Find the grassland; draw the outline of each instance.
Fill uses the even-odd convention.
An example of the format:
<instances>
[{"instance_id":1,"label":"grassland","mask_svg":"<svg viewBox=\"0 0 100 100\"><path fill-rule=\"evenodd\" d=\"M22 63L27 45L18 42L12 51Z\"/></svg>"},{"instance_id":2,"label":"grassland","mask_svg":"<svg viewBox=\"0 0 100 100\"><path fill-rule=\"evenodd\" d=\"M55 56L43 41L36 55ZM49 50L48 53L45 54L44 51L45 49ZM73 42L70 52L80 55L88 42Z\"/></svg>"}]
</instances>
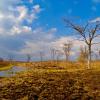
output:
<instances>
[{"instance_id":1,"label":"grassland","mask_svg":"<svg viewBox=\"0 0 100 100\"><path fill-rule=\"evenodd\" d=\"M99 62L95 61L97 62L92 62L92 68L89 70L86 69L86 64L74 62L67 62L69 63L61 62L45 62L39 63L41 62L29 63L20 63L16 65L19 65L30 67L28 68L32 70L30 70L20 73L19 72L16 76L8 78L1 78L0 81L0 100L100 100L100 62L98 61Z\"/></svg>"},{"instance_id":2,"label":"grassland","mask_svg":"<svg viewBox=\"0 0 100 100\"><path fill-rule=\"evenodd\" d=\"M4 61L2 62L0 62L0 71L2 71L10 69L12 66L13 65L9 63L11 62Z\"/></svg>"}]
</instances>

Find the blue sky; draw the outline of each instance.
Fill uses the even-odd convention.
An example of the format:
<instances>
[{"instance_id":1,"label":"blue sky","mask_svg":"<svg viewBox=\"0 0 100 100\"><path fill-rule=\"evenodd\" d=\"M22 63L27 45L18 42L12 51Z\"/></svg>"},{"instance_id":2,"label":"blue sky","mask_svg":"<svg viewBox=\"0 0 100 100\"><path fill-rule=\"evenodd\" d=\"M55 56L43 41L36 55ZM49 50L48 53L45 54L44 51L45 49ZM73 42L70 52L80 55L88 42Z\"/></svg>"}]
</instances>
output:
<instances>
[{"instance_id":1,"label":"blue sky","mask_svg":"<svg viewBox=\"0 0 100 100\"><path fill-rule=\"evenodd\" d=\"M63 34L63 32L65 33L64 25L63 22L63 18L67 18L65 17L72 18L77 20L81 20L86 21L91 20L99 16L100 16L99 10L100 8L100 1L98 0L56 0L58 1L54 0L33 0L35 1L31 4L27 3L29 2L25 3L26 6L30 8L30 6L37 4L39 4L41 6L42 10L43 10L39 16L40 16L38 20L36 21L38 22L40 26L45 26L43 25L47 26L48 25L47 29L48 28L53 27L57 27L59 30L60 34ZM25 1L27 0L22 0ZM59 35L58 33L57 35Z\"/></svg>"},{"instance_id":2,"label":"blue sky","mask_svg":"<svg viewBox=\"0 0 100 100\"><path fill-rule=\"evenodd\" d=\"M14 59L20 60L24 60L26 59L26 55L29 54L33 55L33 59L36 60L40 59L39 58L39 52L41 51L45 52L46 57L44 58L47 59L48 59L50 55L48 55L50 51L49 49L52 48L61 48L63 43L68 41L69 40L74 38L73 33L73 32L65 27L65 23L63 22L63 18L67 18L79 23L82 24L88 21L92 21L97 19L100 20L100 0L1 0L0 3L0 57L9 58L9 54L10 55L14 56ZM76 57L75 56L75 54L78 54L74 51L77 51L80 45L78 46L74 46L73 49L72 56ZM77 41L75 42L80 44L82 44Z\"/></svg>"}]
</instances>

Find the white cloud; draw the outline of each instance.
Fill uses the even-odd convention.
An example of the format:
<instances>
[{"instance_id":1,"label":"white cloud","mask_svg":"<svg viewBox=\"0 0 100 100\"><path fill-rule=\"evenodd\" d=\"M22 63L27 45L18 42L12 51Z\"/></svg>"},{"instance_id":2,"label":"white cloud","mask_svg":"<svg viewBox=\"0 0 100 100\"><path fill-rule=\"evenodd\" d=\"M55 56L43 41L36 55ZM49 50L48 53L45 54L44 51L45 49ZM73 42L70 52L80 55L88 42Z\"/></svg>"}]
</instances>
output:
<instances>
[{"instance_id":1,"label":"white cloud","mask_svg":"<svg viewBox=\"0 0 100 100\"><path fill-rule=\"evenodd\" d=\"M31 33L32 31L31 27L25 26L20 27L14 26L11 31L11 35L23 33Z\"/></svg>"},{"instance_id":2,"label":"white cloud","mask_svg":"<svg viewBox=\"0 0 100 100\"><path fill-rule=\"evenodd\" d=\"M52 28L50 31L50 33L56 32L57 30L57 28Z\"/></svg>"},{"instance_id":3,"label":"white cloud","mask_svg":"<svg viewBox=\"0 0 100 100\"><path fill-rule=\"evenodd\" d=\"M50 45L51 41L53 41L55 37L54 33L58 32L57 31L57 29L56 28L52 28L47 31L44 31L46 30L42 28L38 28L36 29L32 32L34 34L30 37L34 37L32 39L25 42L25 47L20 50L19 52L22 54L32 53L36 52L37 53L41 50L45 51L47 49L48 50L51 44Z\"/></svg>"},{"instance_id":4,"label":"white cloud","mask_svg":"<svg viewBox=\"0 0 100 100\"><path fill-rule=\"evenodd\" d=\"M62 54L63 55L64 54L63 47L64 43L67 43L68 41L72 41L73 45L71 53L71 56L76 56L79 52L80 45L81 46L85 46L85 43L80 41L76 40L76 38L71 36L67 37L61 37L57 39L53 38L56 36L53 34L52 33L52 37L51 41L47 41L44 37L44 40L42 37L42 39L38 41L38 38L37 41L33 42L35 41L27 41L25 47L24 48L20 50L20 54L37 54L41 51L45 52L48 57L50 57L50 49L53 48L56 50L60 51ZM47 36L45 37L48 37L50 35L46 33L48 32L43 33ZM53 29L48 30L50 31Z\"/></svg>"},{"instance_id":5,"label":"white cloud","mask_svg":"<svg viewBox=\"0 0 100 100\"><path fill-rule=\"evenodd\" d=\"M36 13L39 13L41 11L40 4L39 6L38 4L34 6L33 9Z\"/></svg>"},{"instance_id":6,"label":"white cloud","mask_svg":"<svg viewBox=\"0 0 100 100\"><path fill-rule=\"evenodd\" d=\"M38 18L37 15L38 14L42 11L41 10L40 5L36 4L38 5L33 5L33 9L31 10L30 10L24 5L17 6L19 5L16 5L21 3L21 0L1 0L0 3L0 35L10 35L23 34L24 32L27 33L31 31L31 27L30 26L26 26L22 23L25 22L28 24L31 24L34 20Z\"/></svg>"},{"instance_id":7,"label":"white cloud","mask_svg":"<svg viewBox=\"0 0 100 100\"><path fill-rule=\"evenodd\" d=\"M100 0L93 0L94 3L100 3Z\"/></svg>"},{"instance_id":8,"label":"white cloud","mask_svg":"<svg viewBox=\"0 0 100 100\"><path fill-rule=\"evenodd\" d=\"M25 44L26 44L24 48L25 49L23 49L19 52L22 54L32 54L34 50L35 52L40 50L40 45L37 45L37 43L35 43L27 41Z\"/></svg>"},{"instance_id":9,"label":"white cloud","mask_svg":"<svg viewBox=\"0 0 100 100\"><path fill-rule=\"evenodd\" d=\"M4 16L1 12L0 15L0 20L4 18Z\"/></svg>"},{"instance_id":10,"label":"white cloud","mask_svg":"<svg viewBox=\"0 0 100 100\"><path fill-rule=\"evenodd\" d=\"M100 17L97 17L97 18L90 21L91 23L100 22Z\"/></svg>"},{"instance_id":11,"label":"white cloud","mask_svg":"<svg viewBox=\"0 0 100 100\"><path fill-rule=\"evenodd\" d=\"M23 32L28 33L32 31L32 28L27 26L23 26Z\"/></svg>"},{"instance_id":12,"label":"white cloud","mask_svg":"<svg viewBox=\"0 0 100 100\"><path fill-rule=\"evenodd\" d=\"M12 34L10 35L16 34L14 33L20 34L21 31L18 27L14 26L11 31Z\"/></svg>"},{"instance_id":13,"label":"white cloud","mask_svg":"<svg viewBox=\"0 0 100 100\"><path fill-rule=\"evenodd\" d=\"M29 0L30 3L33 3L33 0Z\"/></svg>"},{"instance_id":14,"label":"white cloud","mask_svg":"<svg viewBox=\"0 0 100 100\"><path fill-rule=\"evenodd\" d=\"M22 1L20 0L0 0L0 11L3 10L7 10L8 11L11 6L19 3L20 2Z\"/></svg>"},{"instance_id":15,"label":"white cloud","mask_svg":"<svg viewBox=\"0 0 100 100\"><path fill-rule=\"evenodd\" d=\"M51 45L52 47L59 50L63 52L62 49L63 51L62 47L63 49L64 44L69 42L70 40L72 42L73 50L72 51L72 55L76 53L77 54L79 50L80 46L85 46L85 43L81 41L77 40L76 41L76 37L70 36L66 37L62 37L52 42Z\"/></svg>"},{"instance_id":16,"label":"white cloud","mask_svg":"<svg viewBox=\"0 0 100 100\"><path fill-rule=\"evenodd\" d=\"M3 46L2 47L3 49L0 51L4 51L2 50L5 49L4 53L8 51L13 52L11 51L15 52L16 51L17 54L37 53L42 50L47 52L47 54L50 54L49 51L50 48L54 48L62 50L63 44L67 42L68 41L74 41L73 44L72 55L76 55L77 51L79 51L80 46L83 45L84 45L84 43L77 40L73 40L76 38L71 36L67 37L61 37L57 39L56 38L55 33L57 32L57 28L52 28L48 30L41 28L37 28L33 30L30 25L34 20L38 18L38 15L41 11L42 10L38 4L33 6L31 11L25 5L15 6L13 6L21 2L19 1L21 0L0 0L0 35L4 35L5 37L7 34L7 37L10 41L10 37L12 40L10 42L13 40L14 42L12 48L16 48L14 43L16 43L16 46L19 46L22 42L20 49L14 51L15 50L10 50L6 48L3 48ZM100 20L99 16L97 19L90 21L93 22L100 21ZM24 25L23 22L25 21L28 25ZM13 38L11 38L10 34L11 35L15 36L14 39ZM70 14L72 12L70 8L69 11ZM16 36L18 38L18 40L16 40L15 39ZM30 2L31 4L33 0L30 0ZM17 42L19 42L19 44L17 45ZM25 44L23 48L23 46L24 42ZM19 35L19 34L23 34L24 35ZM9 45L11 46L11 44Z\"/></svg>"},{"instance_id":17,"label":"white cloud","mask_svg":"<svg viewBox=\"0 0 100 100\"><path fill-rule=\"evenodd\" d=\"M17 21L23 21L23 18L24 20L27 16L27 13L28 11L26 7L24 6L19 6L18 5L17 10L19 13L19 17L18 15Z\"/></svg>"},{"instance_id":18,"label":"white cloud","mask_svg":"<svg viewBox=\"0 0 100 100\"><path fill-rule=\"evenodd\" d=\"M62 54L63 52L64 54L63 49L64 44L69 42L70 40L72 43L72 45L71 56L77 58L78 55L80 51L80 47L82 47L87 46L84 41L81 41L77 40L77 38L73 36L63 37L63 36L59 38L55 40L54 39L51 43L50 41L50 45L47 47L52 48L53 48L62 52ZM95 45L92 45L92 50L94 53L97 49L97 47L100 51L100 47L97 45L99 44ZM96 43L100 41L98 37L95 41L94 39L94 43Z\"/></svg>"}]
</instances>

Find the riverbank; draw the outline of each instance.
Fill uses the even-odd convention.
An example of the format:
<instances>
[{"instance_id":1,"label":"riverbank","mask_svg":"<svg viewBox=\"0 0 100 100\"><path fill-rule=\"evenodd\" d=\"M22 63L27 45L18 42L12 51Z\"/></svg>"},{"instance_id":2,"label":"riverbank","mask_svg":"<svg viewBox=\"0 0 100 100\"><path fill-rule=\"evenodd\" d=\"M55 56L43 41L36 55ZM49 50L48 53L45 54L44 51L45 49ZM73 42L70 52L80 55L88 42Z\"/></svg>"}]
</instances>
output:
<instances>
[{"instance_id":1,"label":"riverbank","mask_svg":"<svg viewBox=\"0 0 100 100\"><path fill-rule=\"evenodd\" d=\"M1 100L5 99L12 100L34 100L35 98L39 98L36 100L100 100L100 71L99 62L98 62L98 67L93 66L95 67L93 69L89 70L81 68L80 67L82 66L76 66L72 63L69 63L66 69L66 65L65 67L53 66L50 67L48 64L46 65L36 67L36 66L32 68L32 65L31 67L29 66L29 68L31 68L31 70L26 71L19 73L15 76L14 76L7 78L1 78L0 81L0 96ZM27 64L28 66L29 64L29 63ZM34 65L32 63L30 64ZM93 64L96 65L97 65L97 64Z\"/></svg>"},{"instance_id":2,"label":"riverbank","mask_svg":"<svg viewBox=\"0 0 100 100\"><path fill-rule=\"evenodd\" d=\"M93 68L89 70L85 69L84 67L85 65L79 63L75 63L71 62L72 63L67 63L63 62L59 63L59 65L56 64L55 66L49 62L42 62L42 64L38 62L39 63L25 63L27 64L27 68L32 70L28 70L21 72L20 72L14 76L10 77L2 78L0 80L0 99L3 100L100 100L100 66L100 62L97 62L93 64ZM19 68L21 65L20 63L20 65ZM33 65L35 64L36 66ZM23 67L25 67L24 65Z\"/></svg>"},{"instance_id":3,"label":"riverbank","mask_svg":"<svg viewBox=\"0 0 100 100\"><path fill-rule=\"evenodd\" d=\"M89 70L69 70L57 68L51 68L45 69L41 68L33 69L35 68L31 69L31 70L20 73L13 77L8 78L4 78L0 80L0 96L1 100L5 99L14 100L34 100L36 97L37 99L35 100L100 100L100 79L99 81L100 75L100 70L93 70L95 69Z\"/></svg>"},{"instance_id":4,"label":"riverbank","mask_svg":"<svg viewBox=\"0 0 100 100\"><path fill-rule=\"evenodd\" d=\"M13 66L12 64L9 65L0 67L0 71L3 71L11 69Z\"/></svg>"},{"instance_id":5,"label":"riverbank","mask_svg":"<svg viewBox=\"0 0 100 100\"><path fill-rule=\"evenodd\" d=\"M7 70L9 70L12 66L12 64L8 61L0 61L0 71Z\"/></svg>"}]
</instances>

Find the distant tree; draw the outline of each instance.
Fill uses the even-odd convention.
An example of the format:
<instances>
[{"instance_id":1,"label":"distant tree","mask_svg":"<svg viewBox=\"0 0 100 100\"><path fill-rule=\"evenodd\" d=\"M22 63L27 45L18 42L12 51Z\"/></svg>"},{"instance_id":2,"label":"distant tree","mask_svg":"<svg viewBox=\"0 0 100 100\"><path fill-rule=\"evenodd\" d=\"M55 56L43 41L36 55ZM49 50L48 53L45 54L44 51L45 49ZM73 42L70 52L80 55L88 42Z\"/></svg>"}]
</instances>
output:
<instances>
[{"instance_id":1,"label":"distant tree","mask_svg":"<svg viewBox=\"0 0 100 100\"><path fill-rule=\"evenodd\" d=\"M81 36L82 40L80 41L84 41L86 44L88 48L88 69L92 68L91 67L91 62L92 58L91 57L92 45L94 44L98 44L99 42L98 43L94 43L94 39L100 36L100 22L94 22L96 23L89 22L84 26L75 24L71 21L66 19L64 19L65 24L66 22L66 27L69 27L75 30L77 33L78 34Z\"/></svg>"},{"instance_id":2,"label":"distant tree","mask_svg":"<svg viewBox=\"0 0 100 100\"><path fill-rule=\"evenodd\" d=\"M30 62L32 57L32 55L31 54L27 54L26 56L27 58L27 62Z\"/></svg>"},{"instance_id":3,"label":"distant tree","mask_svg":"<svg viewBox=\"0 0 100 100\"><path fill-rule=\"evenodd\" d=\"M86 47L87 46L83 47L80 47L80 53L78 59L78 61L83 63L87 61L88 57L88 51Z\"/></svg>"},{"instance_id":4,"label":"distant tree","mask_svg":"<svg viewBox=\"0 0 100 100\"><path fill-rule=\"evenodd\" d=\"M95 56L95 60L99 60L100 56L100 50L98 48L94 51L96 52L93 52Z\"/></svg>"},{"instance_id":5,"label":"distant tree","mask_svg":"<svg viewBox=\"0 0 100 100\"><path fill-rule=\"evenodd\" d=\"M0 58L0 62L3 62L4 60L1 56Z\"/></svg>"},{"instance_id":6,"label":"distant tree","mask_svg":"<svg viewBox=\"0 0 100 100\"><path fill-rule=\"evenodd\" d=\"M56 61L58 65L58 62L60 59L62 55L62 54L61 50L55 50L56 57Z\"/></svg>"},{"instance_id":7,"label":"distant tree","mask_svg":"<svg viewBox=\"0 0 100 100\"><path fill-rule=\"evenodd\" d=\"M44 52L40 51L39 54L41 63L44 59Z\"/></svg>"},{"instance_id":8,"label":"distant tree","mask_svg":"<svg viewBox=\"0 0 100 100\"><path fill-rule=\"evenodd\" d=\"M8 60L11 61L15 60L14 59L14 55L9 54L8 56Z\"/></svg>"},{"instance_id":9,"label":"distant tree","mask_svg":"<svg viewBox=\"0 0 100 100\"><path fill-rule=\"evenodd\" d=\"M67 42L69 43L64 43L63 48L64 53L66 57L66 61L69 61L69 57L71 52L72 46L72 42L70 41Z\"/></svg>"},{"instance_id":10,"label":"distant tree","mask_svg":"<svg viewBox=\"0 0 100 100\"><path fill-rule=\"evenodd\" d=\"M51 60L53 60L54 62L56 54L56 50L53 48L50 49L51 53Z\"/></svg>"},{"instance_id":11,"label":"distant tree","mask_svg":"<svg viewBox=\"0 0 100 100\"><path fill-rule=\"evenodd\" d=\"M8 59L9 63L14 65L14 58L15 58L13 54L9 54L8 57Z\"/></svg>"},{"instance_id":12,"label":"distant tree","mask_svg":"<svg viewBox=\"0 0 100 100\"><path fill-rule=\"evenodd\" d=\"M100 59L100 50L98 51L99 57Z\"/></svg>"}]
</instances>

